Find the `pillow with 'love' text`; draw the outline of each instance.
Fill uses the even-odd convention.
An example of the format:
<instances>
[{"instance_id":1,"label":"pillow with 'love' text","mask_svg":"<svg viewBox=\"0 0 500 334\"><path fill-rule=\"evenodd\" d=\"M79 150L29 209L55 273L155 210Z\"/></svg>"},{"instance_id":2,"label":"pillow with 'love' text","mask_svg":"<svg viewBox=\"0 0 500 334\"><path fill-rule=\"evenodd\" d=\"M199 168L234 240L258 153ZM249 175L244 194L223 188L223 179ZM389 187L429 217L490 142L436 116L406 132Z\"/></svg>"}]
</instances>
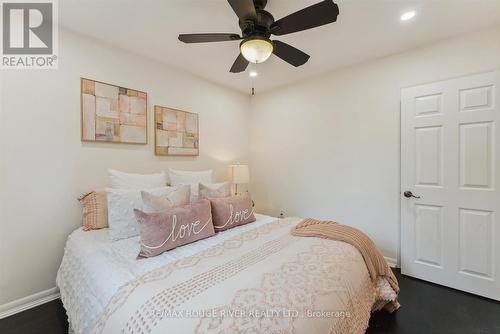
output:
<instances>
[{"instance_id":1,"label":"pillow with 'love' text","mask_svg":"<svg viewBox=\"0 0 500 334\"><path fill-rule=\"evenodd\" d=\"M253 202L249 193L243 193L245 194L230 197L214 198L209 198L212 209L212 215L215 231L219 232L238 226L256 221L253 208Z\"/></svg>"},{"instance_id":2,"label":"pillow with 'love' text","mask_svg":"<svg viewBox=\"0 0 500 334\"><path fill-rule=\"evenodd\" d=\"M164 252L189 243L212 236L215 234L211 213L210 203L207 199L198 202L161 211L148 213L138 209L134 210L136 218L139 223L140 241L140 249L139 258L151 257L156 256Z\"/></svg>"}]
</instances>

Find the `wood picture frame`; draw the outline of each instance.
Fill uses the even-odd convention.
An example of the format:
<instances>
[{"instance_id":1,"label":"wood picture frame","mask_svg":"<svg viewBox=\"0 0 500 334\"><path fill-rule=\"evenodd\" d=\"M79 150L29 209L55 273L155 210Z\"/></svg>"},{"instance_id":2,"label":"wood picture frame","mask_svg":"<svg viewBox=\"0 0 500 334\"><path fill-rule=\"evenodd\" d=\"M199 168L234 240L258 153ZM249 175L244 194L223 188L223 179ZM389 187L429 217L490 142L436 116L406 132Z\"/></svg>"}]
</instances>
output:
<instances>
[{"instance_id":1,"label":"wood picture frame","mask_svg":"<svg viewBox=\"0 0 500 334\"><path fill-rule=\"evenodd\" d=\"M154 105L155 149L155 155L160 156L199 156L199 116L198 114L172 108Z\"/></svg>"},{"instance_id":2,"label":"wood picture frame","mask_svg":"<svg viewBox=\"0 0 500 334\"><path fill-rule=\"evenodd\" d=\"M80 138L82 142L97 142L131 144L148 144L148 101L147 93L138 90L81 77L80 80L80 102L81 106L80 111L81 136Z\"/></svg>"}]
</instances>

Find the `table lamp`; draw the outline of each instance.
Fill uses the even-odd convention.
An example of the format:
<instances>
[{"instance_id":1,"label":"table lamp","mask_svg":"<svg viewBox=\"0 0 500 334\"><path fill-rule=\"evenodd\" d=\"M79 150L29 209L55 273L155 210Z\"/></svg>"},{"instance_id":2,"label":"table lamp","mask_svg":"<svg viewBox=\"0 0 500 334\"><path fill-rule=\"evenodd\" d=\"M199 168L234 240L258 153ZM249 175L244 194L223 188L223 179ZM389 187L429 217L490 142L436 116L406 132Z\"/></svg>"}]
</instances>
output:
<instances>
[{"instance_id":1,"label":"table lamp","mask_svg":"<svg viewBox=\"0 0 500 334\"><path fill-rule=\"evenodd\" d=\"M229 165L229 181L233 184L235 185L235 195L239 194L238 193L238 184L245 184L249 183L249 169L248 165L240 164Z\"/></svg>"}]
</instances>

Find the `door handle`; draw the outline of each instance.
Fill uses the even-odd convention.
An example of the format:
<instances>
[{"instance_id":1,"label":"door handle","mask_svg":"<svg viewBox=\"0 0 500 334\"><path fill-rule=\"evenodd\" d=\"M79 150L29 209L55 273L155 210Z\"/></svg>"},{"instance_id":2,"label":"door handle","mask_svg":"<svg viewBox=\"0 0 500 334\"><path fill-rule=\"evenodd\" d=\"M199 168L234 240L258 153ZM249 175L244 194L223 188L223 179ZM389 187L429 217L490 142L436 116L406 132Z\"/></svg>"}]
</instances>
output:
<instances>
[{"instance_id":1,"label":"door handle","mask_svg":"<svg viewBox=\"0 0 500 334\"><path fill-rule=\"evenodd\" d=\"M410 191L406 191L402 194L407 198L413 198L411 197L418 199L422 198L420 196L416 196Z\"/></svg>"}]
</instances>

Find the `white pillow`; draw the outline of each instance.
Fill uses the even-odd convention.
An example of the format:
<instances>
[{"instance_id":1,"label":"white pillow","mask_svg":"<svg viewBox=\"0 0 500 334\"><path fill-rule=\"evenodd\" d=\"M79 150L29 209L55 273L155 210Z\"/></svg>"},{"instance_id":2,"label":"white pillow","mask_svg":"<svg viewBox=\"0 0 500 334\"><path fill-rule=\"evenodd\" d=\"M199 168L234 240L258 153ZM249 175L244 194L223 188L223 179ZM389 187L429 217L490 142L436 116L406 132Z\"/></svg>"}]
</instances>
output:
<instances>
[{"instance_id":1,"label":"white pillow","mask_svg":"<svg viewBox=\"0 0 500 334\"><path fill-rule=\"evenodd\" d=\"M108 214L109 236L111 240L116 240L128 238L139 235L139 229L134 212L134 208L143 209L143 204L141 194L141 190L129 189L119 189L107 188L106 191L108 207ZM161 188L148 189L148 192L157 196L167 196L178 188L172 187L163 187Z\"/></svg>"},{"instance_id":2,"label":"white pillow","mask_svg":"<svg viewBox=\"0 0 500 334\"><path fill-rule=\"evenodd\" d=\"M191 196L198 194L198 183L211 184L212 182L212 178L213 170L199 171L186 171L176 170L169 168L169 173L170 183L172 186L185 185L191 185Z\"/></svg>"},{"instance_id":3,"label":"white pillow","mask_svg":"<svg viewBox=\"0 0 500 334\"><path fill-rule=\"evenodd\" d=\"M164 187L166 186L166 176L164 170L160 173L154 174L136 174L126 173L111 169L108 169L108 173L110 181L110 187L116 189L132 189L141 190Z\"/></svg>"}]
</instances>

